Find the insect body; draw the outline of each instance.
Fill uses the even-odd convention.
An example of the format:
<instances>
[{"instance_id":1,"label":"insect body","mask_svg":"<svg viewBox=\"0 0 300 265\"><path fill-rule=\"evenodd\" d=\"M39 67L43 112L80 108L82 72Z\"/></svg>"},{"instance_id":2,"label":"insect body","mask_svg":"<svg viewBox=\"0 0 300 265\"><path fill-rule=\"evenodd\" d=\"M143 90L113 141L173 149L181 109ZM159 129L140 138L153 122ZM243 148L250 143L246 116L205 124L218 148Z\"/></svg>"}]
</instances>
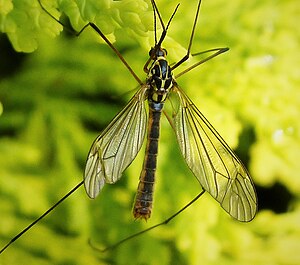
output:
<instances>
[{"instance_id":1,"label":"insect body","mask_svg":"<svg viewBox=\"0 0 300 265\"><path fill-rule=\"evenodd\" d=\"M166 59L167 51L161 47L171 21L178 7L178 5L165 28L155 3L152 1L154 13L158 15L163 28L163 32L158 42L155 34L155 44L149 53L149 58L145 65L144 70L148 75L145 83L140 82L142 86L122 111L118 114L104 131L94 142L89 153L85 169L84 182L87 193L91 198L95 198L105 183L115 183L137 155L142 145L145 136L147 117L144 100L148 100L149 109L148 126L148 134L144 162L133 211L135 218L148 219L151 214L153 190L157 160L157 155L160 119L164 104L170 93L179 102L179 106L173 110L168 119L175 132L183 156L187 164L198 180L201 186L212 195L231 216L240 221L249 221L253 219L257 209L257 200L254 186L248 173L242 163L214 128L177 84L172 74L172 70L177 67L188 58L199 12L201 0L199 1L187 55L171 68ZM211 49L216 53L197 63L194 67L219 54L228 50L227 48ZM146 67L151 63L150 69Z\"/></svg>"},{"instance_id":2,"label":"insect body","mask_svg":"<svg viewBox=\"0 0 300 265\"><path fill-rule=\"evenodd\" d=\"M155 179L155 173L157 161L157 157L159 134L161 113L168 94L173 85L173 78L171 70L166 59L166 51L162 49L158 49L155 53L155 59L149 71L146 86L148 89L147 94L149 109L148 134L146 149L143 167L140 177L140 180L133 210L134 217L147 219L150 217L153 197L153 187Z\"/></svg>"},{"instance_id":3,"label":"insect body","mask_svg":"<svg viewBox=\"0 0 300 265\"><path fill-rule=\"evenodd\" d=\"M144 101L148 100L149 109L148 132L145 157L133 211L134 217L148 219L151 214L153 191L157 158L160 119L164 104L170 94L180 103L177 108L173 107L173 111L168 119L175 132L184 159L204 190L209 192L231 216L240 221L249 221L254 218L257 208L257 200L255 190L249 174L242 163L214 128L177 84L172 74L172 70L166 59L166 50L160 47L165 36L163 33L158 43L150 51L150 57L146 64L152 63L151 68L143 67L148 74L147 79L127 105L115 118L107 128L94 142L87 159L84 182L88 195L93 198L97 196L105 183L114 183L120 178L122 173L134 159L141 147L145 135L147 118ZM220 48L211 57L227 50ZM179 66L176 64L173 68Z\"/></svg>"}]
</instances>

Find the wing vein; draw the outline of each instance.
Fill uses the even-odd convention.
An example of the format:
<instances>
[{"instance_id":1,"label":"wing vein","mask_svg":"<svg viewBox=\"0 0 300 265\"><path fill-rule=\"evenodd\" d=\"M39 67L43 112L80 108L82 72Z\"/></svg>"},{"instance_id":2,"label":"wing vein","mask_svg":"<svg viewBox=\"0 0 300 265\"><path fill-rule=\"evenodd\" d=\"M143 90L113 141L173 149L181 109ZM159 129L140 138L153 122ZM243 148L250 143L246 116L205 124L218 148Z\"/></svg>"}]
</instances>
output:
<instances>
[{"instance_id":1,"label":"wing vein","mask_svg":"<svg viewBox=\"0 0 300 265\"><path fill-rule=\"evenodd\" d=\"M241 221L249 221L253 219L257 210L257 199L255 189L252 181L245 167L219 134L184 92L175 84L172 89L170 98L179 104L171 102L172 116L172 123L170 122L176 134L180 149L187 164L203 188L210 193L231 216Z\"/></svg>"},{"instance_id":2,"label":"wing vein","mask_svg":"<svg viewBox=\"0 0 300 265\"><path fill-rule=\"evenodd\" d=\"M145 106L146 93L148 89L148 85L143 85L122 110L110 123L102 133L97 137L92 146L88 155L84 176L84 182L87 193L91 198L95 198L99 193L105 183L114 183L121 178L123 172L132 162L141 148L145 135L147 120L147 116Z\"/></svg>"}]
</instances>

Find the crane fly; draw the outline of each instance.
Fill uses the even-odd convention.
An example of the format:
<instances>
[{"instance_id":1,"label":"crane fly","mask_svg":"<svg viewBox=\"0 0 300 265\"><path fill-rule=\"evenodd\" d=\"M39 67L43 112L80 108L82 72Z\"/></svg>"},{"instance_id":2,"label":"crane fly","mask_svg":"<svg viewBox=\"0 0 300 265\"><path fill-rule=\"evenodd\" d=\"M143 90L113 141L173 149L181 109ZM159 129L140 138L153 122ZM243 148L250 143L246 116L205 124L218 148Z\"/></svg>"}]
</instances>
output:
<instances>
[{"instance_id":1,"label":"crane fly","mask_svg":"<svg viewBox=\"0 0 300 265\"><path fill-rule=\"evenodd\" d=\"M155 44L149 52L149 58L144 67L147 76L146 82L141 84L140 88L125 107L113 120L108 126L95 140L88 155L84 176L84 183L87 194L93 199L98 195L105 183L114 183L120 179L124 170L129 166L139 152L144 140L147 129L147 135L146 150L133 210L134 218L148 219L151 214L157 157L161 115L165 102L170 96L175 97L179 104L168 119L175 132L182 154L188 166L198 180L203 189L219 202L223 208L234 218L240 221L249 221L253 219L257 208L257 200L253 183L245 167L219 134L178 85L172 71L189 58L195 28L200 8L201 1L199 1L187 55L172 67L167 63L167 51L161 46L171 21L177 10L178 4L166 27L162 21L155 2L151 1L153 6L154 14L158 14L163 30L159 41L155 40ZM227 48L219 48L210 58L227 51ZM148 118L146 111L145 100L148 104Z\"/></svg>"},{"instance_id":2,"label":"crane fly","mask_svg":"<svg viewBox=\"0 0 300 265\"><path fill-rule=\"evenodd\" d=\"M139 89L121 111L95 140L90 148L84 172L84 179L60 200L37 219L24 229L0 250L0 254L11 244L38 222L75 191L84 184L86 192L90 198L96 198L106 183L112 184L118 181L127 167L131 164L140 150L146 137L146 146L144 160L136 195L133 210L134 217L147 220L151 216L159 140L161 115L164 113L175 133L183 158L203 189L197 197L165 221L124 239L113 246L114 247L127 240L168 222L198 199L206 191L218 202L225 211L235 219L244 222L252 221L257 211L257 198L254 186L249 174L241 161L177 83L176 78L222 53L226 52L229 48L217 48L198 53L192 55L208 53L213 53L174 76L173 71L191 56L191 48L200 9L201 0L198 1L195 18L186 55L175 64L169 65L167 58L167 50L161 47L171 22L179 6L177 5L166 26L163 21L155 1L151 0L154 15L155 43L149 52L149 57L143 69L147 75L145 83L141 81L120 53L105 36L97 26L90 22L80 31L75 34L79 35L88 26L93 28L117 55L139 84ZM158 18L162 27L162 34L158 40L156 30L156 22ZM164 108L164 103L171 101L172 110L169 114ZM45 9L39 0L38 1L42 9L59 23L65 26Z\"/></svg>"}]
</instances>

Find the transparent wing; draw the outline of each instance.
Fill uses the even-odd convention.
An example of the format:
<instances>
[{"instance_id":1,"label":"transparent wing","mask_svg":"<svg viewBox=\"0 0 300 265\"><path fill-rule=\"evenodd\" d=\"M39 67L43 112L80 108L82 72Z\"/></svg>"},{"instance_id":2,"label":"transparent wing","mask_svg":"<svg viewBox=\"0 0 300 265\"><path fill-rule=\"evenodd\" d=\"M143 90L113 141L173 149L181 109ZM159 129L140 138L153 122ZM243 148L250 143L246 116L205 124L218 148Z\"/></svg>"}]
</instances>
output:
<instances>
[{"instance_id":1,"label":"transparent wing","mask_svg":"<svg viewBox=\"0 0 300 265\"><path fill-rule=\"evenodd\" d=\"M255 189L252 181L245 167L219 134L188 97L178 86L173 87L171 98L176 96L177 106L173 105L172 126L175 131L180 148L187 164L202 186L206 191L210 193L231 216L240 221L249 221L253 219L257 210L257 199Z\"/></svg>"},{"instance_id":2,"label":"transparent wing","mask_svg":"<svg viewBox=\"0 0 300 265\"><path fill-rule=\"evenodd\" d=\"M145 84L131 99L125 107L111 122L107 127L96 139L92 145L88 155L84 175L84 183L86 191L89 197L94 198L98 195L105 183L114 183L119 180L124 170L129 166L136 156L141 148L145 136L147 116L145 106L145 94L148 88Z\"/></svg>"}]
</instances>

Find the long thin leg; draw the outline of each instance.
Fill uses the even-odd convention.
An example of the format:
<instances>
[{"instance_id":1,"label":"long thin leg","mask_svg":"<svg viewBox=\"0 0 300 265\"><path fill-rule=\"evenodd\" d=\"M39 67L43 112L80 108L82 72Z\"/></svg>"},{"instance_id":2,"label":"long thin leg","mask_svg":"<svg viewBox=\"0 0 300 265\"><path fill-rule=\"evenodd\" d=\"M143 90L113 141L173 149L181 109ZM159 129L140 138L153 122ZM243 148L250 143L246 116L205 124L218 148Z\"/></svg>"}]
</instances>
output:
<instances>
[{"instance_id":1,"label":"long thin leg","mask_svg":"<svg viewBox=\"0 0 300 265\"><path fill-rule=\"evenodd\" d=\"M192 55L196 56L205 53L209 52L213 52L216 51L213 54L196 63L192 65L175 76L175 78L177 78L181 76L191 70L202 64L211 59L229 50L229 48L214 48L216 49L212 49L201 52Z\"/></svg>"},{"instance_id":2,"label":"long thin leg","mask_svg":"<svg viewBox=\"0 0 300 265\"><path fill-rule=\"evenodd\" d=\"M205 190L202 190L194 199L187 204L174 214L165 220L161 222L146 229L136 233L118 242L103 249L101 249L97 247L92 244L91 240L89 240L89 243L92 248L97 251L104 252L114 249L118 247L122 244L129 240L130 240L143 234L160 226L165 225L166 225L173 219L178 215L185 210L196 201L204 194Z\"/></svg>"},{"instance_id":3,"label":"long thin leg","mask_svg":"<svg viewBox=\"0 0 300 265\"><path fill-rule=\"evenodd\" d=\"M197 23L200 10L201 2L201 0L199 0L195 17L194 23L193 25L191 34L187 51L186 55L171 68L173 70L183 63L184 62L189 58L191 49L194 36L195 32L195 30Z\"/></svg>"},{"instance_id":4,"label":"long thin leg","mask_svg":"<svg viewBox=\"0 0 300 265\"><path fill-rule=\"evenodd\" d=\"M82 181L78 184L70 191L63 197L51 207L38 218L25 228L20 232L13 238L0 250L0 254L5 251L6 248L8 247L25 233L37 223L51 212L55 208L72 194L81 186L83 185L84 181Z\"/></svg>"},{"instance_id":5,"label":"long thin leg","mask_svg":"<svg viewBox=\"0 0 300 265\"><path fill-rule=\"evenodd\" d=\"M45 12L56 21L65 28L69 31L77 36L78 36L89 26L93 28L107 44L114 52L119 58L123 63L127 69L128 69L131 74L140 85L143 85L143 83L135 73L133 70L121 54L114 46L106 37L102 32L95 24L90 22L88 23L78 32L74 30L71 30L68 28L61 22L57 19L50 13L47 10L42 4L40 0L38 0L39 3L43 11Z\"/></svg>"},{"instance_id":6,"label":"long thin leg","mask_svg":"<svg viewBox=\"0 0 300 265\"><path fill-rule=\"evenodd\" d=\"M160 39L157 44L156 42L155 44L157 47L161 47L161 45L166 36L168 29L172 20L176 13L178 9L180 4L177 4L174 11L173 12L168 22L166 27L165 27L159 11L157 6L154 0L150 1L152 2L154 13L155 11L158 15L161 25L163 29L163 31L161 35Z\"/></svg>"}]
</instances>

